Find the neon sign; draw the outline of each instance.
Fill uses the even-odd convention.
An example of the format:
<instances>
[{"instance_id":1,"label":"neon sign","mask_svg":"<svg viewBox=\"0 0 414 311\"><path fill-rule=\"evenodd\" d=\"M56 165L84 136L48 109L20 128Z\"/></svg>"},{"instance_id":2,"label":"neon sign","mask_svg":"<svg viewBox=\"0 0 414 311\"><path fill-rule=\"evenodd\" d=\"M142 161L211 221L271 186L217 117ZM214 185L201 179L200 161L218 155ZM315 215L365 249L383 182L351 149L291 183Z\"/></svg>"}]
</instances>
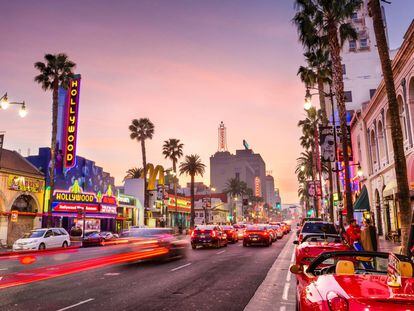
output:
<instances>
[{"instance_id":1,"label":"neon sign","mask_svg":"<svg viewBox=\"0 0 414 311\"><path fill-rule=\"evenodd\" d=\"M79 102L80 80L80 74L74 77L76 78L71 79L69 83L68 95L65 107L65 121L64 154L64 166L65 172L72 168L76 165L76 149L77 135L78 113Z\"/></svg>"}]
</instances>

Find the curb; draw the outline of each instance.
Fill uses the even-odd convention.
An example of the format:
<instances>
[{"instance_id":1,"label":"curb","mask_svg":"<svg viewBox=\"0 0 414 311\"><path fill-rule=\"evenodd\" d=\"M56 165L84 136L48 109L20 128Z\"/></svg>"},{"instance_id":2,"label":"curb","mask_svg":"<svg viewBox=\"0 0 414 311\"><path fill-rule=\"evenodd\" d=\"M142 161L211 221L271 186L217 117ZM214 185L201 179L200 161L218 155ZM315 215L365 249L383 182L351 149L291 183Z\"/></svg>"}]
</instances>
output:
<instances>
[{"instance_id":1,"label":"curb","mask_svg":"<svg viewBox=\"0 0 414 311\"><path fill-rule=\"evenodd\" d=\"M295 237L294 231L289 238L270 269L262 283L257 289L255 293L248 303L244 309L244 311L264 311L275 310L280 301L280 297L275 294L276 285L277 286L283 283L284 285L285 274L290 267L291 259L291 253L289 252L293 244L292 244ZM283 277L281 277L281 273L283 273ZM286 267L286 263L287 265L287 270Z\"/></svg>"}]
</instances>

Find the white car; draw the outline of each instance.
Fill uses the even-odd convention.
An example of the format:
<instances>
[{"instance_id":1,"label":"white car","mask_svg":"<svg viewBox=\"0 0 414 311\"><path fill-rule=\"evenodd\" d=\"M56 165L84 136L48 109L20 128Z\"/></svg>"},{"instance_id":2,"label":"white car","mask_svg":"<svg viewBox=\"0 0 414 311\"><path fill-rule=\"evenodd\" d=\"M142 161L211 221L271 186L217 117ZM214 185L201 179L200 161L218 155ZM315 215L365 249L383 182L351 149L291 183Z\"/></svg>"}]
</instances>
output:
<instances>
[{"instance_id":1,"label":"white car","mask_svg":"<svg viewBox=\"0 0 414 311\"><path fill-rule=\"evenodd\" d=\"M70 246L70 237L67 231L63 228L44 228L32 230L24 235L23 237L15 241L13 245L13 251L28 250L41 250L51 248L57 248L62 247L64 248Z\"/></svg>"}]
</instances>

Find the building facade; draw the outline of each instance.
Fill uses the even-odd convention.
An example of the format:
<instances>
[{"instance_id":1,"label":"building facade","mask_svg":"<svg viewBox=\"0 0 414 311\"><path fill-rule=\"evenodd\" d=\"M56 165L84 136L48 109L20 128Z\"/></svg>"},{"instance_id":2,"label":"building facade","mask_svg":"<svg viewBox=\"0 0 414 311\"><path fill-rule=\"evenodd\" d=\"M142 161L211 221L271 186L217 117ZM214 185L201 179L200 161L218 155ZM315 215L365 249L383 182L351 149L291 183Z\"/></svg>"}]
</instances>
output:
<instances>
[{"instance_id":1,"label":"building facade","mask_svg":"<svg viewBox=\"0 0 414 311\"><path fill-rule=\"evenodd\" d=\"M24 233L36 228L40 228L42 223L42 212L44 199L45 179L44 174L35 167L18 153L14 151L3 149L1 153L0 162L0 239L2 244L12 245L14 241L22 237Z\"/></svg>"},{"instance_id":2,"label":"building facade","mask_svg":"<svg viewBox=\"0 0 414 311\"><path fill-rule=\"evenodd\" d=\"M273 176L269 175L268 174L265 178L265 188L267 201L268 205L272 208L275 208L276 206L277 201L276 200L275 185Z\"/></svg>"},{"instance_id":3,"label":"building facade","mask_svg":"<svg viewBox=\"0 0 414 311\"><path fill-rule=\"evenodd\" d=\"M397 199L397 188L394 164L394 156L391 135L391 121L384 81L381 82L369 103L363 106L361 111L355 113L351 125L352 141L355 160L360 162L365 176L359 181L367 187L370 204L370 211L373 216L380 235L385 235L399 232L401 219ZM414 21L406 32L402 45L396 54L392 62L397 99L399 107L400 121L403 133L404 147L407 164L407 169L410 192L414 191L414 151L413 140L414 132L413 128L414 114Z\"/></svg>"}]
</instances>

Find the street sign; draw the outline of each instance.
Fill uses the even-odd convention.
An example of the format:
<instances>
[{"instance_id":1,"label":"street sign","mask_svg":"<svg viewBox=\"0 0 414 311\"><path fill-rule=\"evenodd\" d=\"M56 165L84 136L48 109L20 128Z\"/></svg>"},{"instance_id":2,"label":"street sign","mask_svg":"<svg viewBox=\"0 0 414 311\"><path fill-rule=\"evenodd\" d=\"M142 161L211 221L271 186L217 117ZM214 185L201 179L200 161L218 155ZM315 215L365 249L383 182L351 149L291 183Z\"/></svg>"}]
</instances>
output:
<instances>
[{"instance_id":1,"label":"street sign","mask_svg":"<svg viewBox=\"0 0 414 311\"><path fill-rule=\"evenodd\" d=\"M18 211L14 210L15 211L11 211L11 222L17 222L18 220Z\"/></svg>"}]
</instances>

